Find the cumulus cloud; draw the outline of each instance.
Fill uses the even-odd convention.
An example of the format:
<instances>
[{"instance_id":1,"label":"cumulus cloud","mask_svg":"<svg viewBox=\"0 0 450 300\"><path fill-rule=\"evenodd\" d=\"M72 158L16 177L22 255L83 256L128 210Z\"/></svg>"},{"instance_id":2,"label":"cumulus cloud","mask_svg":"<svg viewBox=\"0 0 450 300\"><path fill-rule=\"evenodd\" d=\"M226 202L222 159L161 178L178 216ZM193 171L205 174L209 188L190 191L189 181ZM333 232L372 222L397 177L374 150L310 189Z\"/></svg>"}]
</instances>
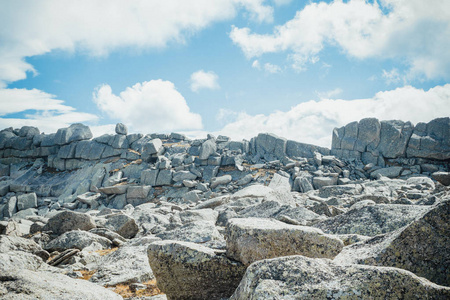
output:
<instances>
[{"instance_id":1,"label":"cumulus cloud","mask_svg":"<svg viewBox=\"0 0 450 300\"><path fill-rule=\"evenodd\" d=\"M37 89L0 89L0 117L0 128L10 127L19 128L26 125L38 127L41 131L49 133L54 132L59 128L66 127L73 123L79 122L86 123L94 123L98 120L97 116L88 113L78 112L73 107L65 105L63 100L55 99L54 95L49 94ZM23 113L25 117L12 117L11 114Z\"/></svg>"},{"instance_id":2,"label":"cumulus cloud","mask_svg":"<svg viewBox=\"0 0 450 300\"><path fill-rule=\"evenodd\" d=\"M331 135L333 128L343 126L353 121L358 121L363 118L370 117L375 117L381 120L398 119L415 123L426 122L438 117L446 117L450 115L450 83L443 86L437 86L426 91L408 86L389 91L379 92L372 98L351 100L331 99L323 99L319 101L308 101L293 107L288 111L277 111L268 115L249 115L243 112L235 113L235 121L224 126L220 133L238 139L244 138L249 139L261 132L270 132L294 140L329 147L331 146ZM234 116L228 111L222 115L229 116Z\"/></svg>"},{"instance_id":3,"label":"cumulus cloud","mask_svg":"<svg viewBox=\"0 0 450 300\"><path fill-rule=\"evenodd\" d=\"M321 92L316 92L316 93L320 99L329 99L334 97L342 93L344 91L340 88L337 88L332 90Z\"/></svg>"},{"instance_id":4,"label":"cumulus cloud","mask_svg":"<svg viewBox=\"0 0 450 300\"><path fill-rule=\"evenodd\" d=\"M218 75L211 71L206 72L203 70L199 70L199 71L192 73L190 77L191 85L190 87L192 91L196 92L200 90L201 89L217 89L220 87L218 83Z\"/></svg>"},{"instance_id":5,"label":"cumulus cloud","mask_svg":"<svg viewBox=\"0 0 450 300\"><path fill-rule=\"evenodd\" d=\"M119 121L129 126L131 130L144 133L163 132L168 132L176 130L197 130L202 128L202 120L200 115L195 113L191 112L184 97L176 90L174 85L171 81L156 80L152 80L147 82L137 83L131 87L127 88L118 95L114 94L110 86L106 84L99 87L93 94L93 99L99 109L105 113L110 117Z\"/></svg>"},{"instance_id":6,"label":"cumulus cloud","mask_svg":"<svg viewBox=\"0 0 450 300\"><path fill-rule=\"evenodd\" d=\"M258 57L265 53L288 52L294 68L301 71L306 69L307 65L318 61L320 52L328 45L340 47L344 52L350 56L362 59L374 57L385 58L399 58L410 66L409 76L419 76L424 75L428 78L446 77L450 76L450 54L448 50L450 46L450 39L444 37L450 36L450 2L438 0L425 1L421 0L387 0L377 1L351 0L347 2L337 0L330 3L321 2L307 4L303 10L297 12L294 18L283 25L275 27L272 34L263 34L253 33L248 27L241 28L233 27L230 33L230 37L242 50L248 58Z\"/></svg>"},{"instance_id":7,"label":"cumulus cloud","mask_svg":"<svg viewBox=\"0 0 450 300\"><path fill-rule=\"evenodd\" d=\"M269 63L265 63L264 66L264 70L269 73L273 73L272 74L281 72L281 67L280 67L277 65Z\"/></svg>"},{"instance_id":8,"label":"cumulus cloud","mask_svg":"<svg viewBox=\"0 0 450 300\"><path fill-rule=\"evenodd\" d=\"M239 9L245 9L251 18L261 21L272 21L273 8L264 4L265 0L178 0L156 1L132 1L112 0L107 2L99 0L81 0L77 1L65 0L21 0L19 1L2 1L2 9L0 9L0 87L5 87L7 83L26 78L26 72L36 72L35 68L24 59L28 57L45 54L54 50L79 51L92 55L105 55L116 49L124 48L143 49L164 47L171 42L183 43L192 34L206 27L212 23L233 18Z\"/></svg>"}]
</instances>

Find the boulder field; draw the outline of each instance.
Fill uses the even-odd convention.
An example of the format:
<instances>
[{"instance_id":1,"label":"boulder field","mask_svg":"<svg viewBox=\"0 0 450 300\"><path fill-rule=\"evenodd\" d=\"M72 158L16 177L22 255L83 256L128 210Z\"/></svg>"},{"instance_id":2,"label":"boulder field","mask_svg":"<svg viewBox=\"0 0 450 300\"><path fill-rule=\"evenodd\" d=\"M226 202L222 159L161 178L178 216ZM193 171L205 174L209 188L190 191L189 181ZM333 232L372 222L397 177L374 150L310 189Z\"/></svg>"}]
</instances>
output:
<instances>
[{"instance_id":1,"label":"boulder field","mask_svg":"<svg viewBox=\"0 0 450 300\"><path fill-rule=\"evenodd\" d=\"M450 117L417 124L395 120L383 122L370 117L333 130L331 149L285 139L269 133L262 133L250 140L232 141L228 137L208 135L205 139L192 140L179 133L146 135L130 133L124 124L117 124L115 133L93 138L90 128L82 124L75 124L46 135L36 127L8 128L0 131L0 299L369 299L450 299Z\"/></svg>"}]
</instances>

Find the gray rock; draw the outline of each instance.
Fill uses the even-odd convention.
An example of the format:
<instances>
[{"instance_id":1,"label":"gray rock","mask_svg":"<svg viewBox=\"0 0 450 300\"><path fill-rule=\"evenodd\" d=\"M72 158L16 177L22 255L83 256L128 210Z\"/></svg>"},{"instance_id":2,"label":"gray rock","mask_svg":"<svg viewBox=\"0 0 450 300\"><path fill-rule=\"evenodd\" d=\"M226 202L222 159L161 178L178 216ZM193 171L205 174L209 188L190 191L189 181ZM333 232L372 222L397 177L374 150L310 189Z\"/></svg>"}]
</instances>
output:
<instances>
[{"instance_id":1,"label":"gray rock","mask_svg":"<svg viewBox=\"0 0 450 300\"><path fill-rule=\"evenodd\" d=\"M180 171L173 173L173 181L178 182L185 180L195 180L197 177L198 176L194 174L189 171Z\"/></svg>"},{"instance_id":2,"label":"gray rock","mask_svg":"<svg viewBox=\"0 0 450 300\"><path fill-rule=\"evenodd\" d=\"M337 177L329 177L317 176L313 178L313 185L315 189L319 189L323 187L328 186L337 185Z\"/></svg>"},{"instance_id":3,"label":"gray rock","mask_svg":"<svg viewBox=\"0 0 450 300\"><path fill-rule=\"evenodd\" d=\"M32 138L36 135L39 135L40 133L39 129L37 127L27 126L22 126L20 130L18 135L21 137L25 137L28 139L34 139Z\"/></svg>"},{"instance_id":4,"label":"gray rock","mask_svg":"<svg viewBox=\"0 0 450 300\"><path fill-rule=\"evenodd\" d=\"M103 225L107 228L117 233L123 237L127 239L132 238L136 235L139 230L138 226L135 219L125 214L115 214L106 216L107 222Z\"/></svg>"},{"instance_id":5,"label":"gray rock","mask_svg":"<svg viewBox=\"0 0 450 300\"><path fill-rule=\"evenodd\" d=\"M31 240L20 237L4 235L0 235L0 253L5 253L11 251L21 251L33 253L42 250L42 249L38 244Z\"/></svg>"},{"instance_id":6,"label":"gray rock","mask_svg":"<svg viewBox=\"0 0 450 300\"><path fill-rule=\"evenodd\" d=\"M450 226L448 222L450 215L450 200L447 200L435 206L427 212L407 226L399 229L389 234L382 236L377 236L362 243L355 244L345 248L343 252L336 257L336 261L340 263L352 263L396 267L408 270L426 278L438 284L450 286L450 254L447 247L450 243Z\"/></svg>"},{"instance_id":7,"label":"gray rock","mask_svg":"<svg viewBox=\"0 0 450 300\"><path fill-rule=\"evenodd\" d=\"M274 220L257 218L246 218L242 219L233 219L229 220L226 232L227 250L227 256L241 262L246 265L258 260L282 256L299 254L310 257L317 257L334 258L342 249L344 245L342 241L335 237L325 234L321 231L311 227L291 225Z\"/></svg>"},{"instance_id":8,"label":"gray rock","mask_svg":"<svg viewBox=\"0 0 450 300\"><path fill-rule=\"evenodd\" d=\"M376 148L380 141L380 137L381 125L378 119L374 118L366 118L359 121L358 126L358 135L354 150L361 152L370 151Z\"/></svg>"},{"instance_id":9,"label":"gray rock","mask_svg":"<svg viewBox=\"0 0 450 300\"><path fill-rule=\"evenodd\" d=\"M403 169L402 167L398 166L392 166L394 167L381 168L374 171L370 173L371 178L375 178L376 179L382 176L390 178L396 178L401 175L400 174Z\"/></svg>"},{"instance_id":10,"label":"gray rock","mask_svg":"<svg viewBox=\"0 0 450 300\"><path fill-rule=\"evenodd\" d=\"M314 152L318 152L324 155L329 155L331 151L327 148L298 142L290 140L288 140L286 144L286 153L288 157L297 157L312 158L314 153Z\"/></svg>"},{"instance_id":11,"label":"gray rock","mask_svg":"<svg viewBox=\"0 0 450 300\"><path fill-rule=\"evenodd\" d=\"M149 156L159 153L163 148L162 141L158 138L157 138L149 141L143 145L143 150L141 154L142 159L147 160L151 157Z\"/></svg>"},{"instance_id":12,"label":"gray rock","mask_svg":"<svg viewBox=\"0 0 450 300\"><path fill-rule=\"evenodd\" d=\"M179 213L180 218L183 223L189 223L195 221L208 221L213 223L214 224L216 223L219 213L209 208L206 208L202 209L198 209L186 210Z\"/></svg>"},{"instance_id":13,"label":"gray rock","mask_svg":"<svg viewBox=\"0 0 450 300\"><path fill-rule=\"evenodd\" d=\"M122 299L121 296L107 289L84 280L77 279L73 279L65 275L48 272L36 272L28 270L13 270L6 272L0 274L0 298L7 300L18 299L66 299L70 300L77 299L96 299L100 300L107 299Z\"/></svg>"},{"instance_id":14,"label":"gray rock","mask_svg":"<svg viewBox=\"0 0 450 300\"><path fill-rule=\"evenodd\" d=\"M411 223L415 218L421 215L429 209L429 208L423 206L413 205L381 204L377 204L351 210L345 213L318 223L313 226L322 230L327 233L336 234L357 234L369 236L372 236L393 231Z\"/></svg>"},{"instance_id":15,"label":"gray rock","mask_svg":"<svg viewBox=\"0 0 450 300\"><path fill-rule=\"evenodd\" d=\"M241 186L249 184L253 179L253 178L252 174L248 174L246 175L238 180L236 183L238 186Z\"/></svg>"},{"instance_id":16,"label":"gray rock","mask_svg":"<svg viewBox=\"0 0 450 300\"><path fill-rule=\"evenodd\" d=\"M98 207L99 205L98 199L99 200L101 196L101 194L99 193L88 192L77 196L76 200L77 199L80 202L89 205L90 208L94 209Z\"/></svg>"},{"instance_id":17,"label":"gray rock","mask_svg":"<svg viewBox=\"0 0 450 300\"><path fill-rule=\"evenodd\" d=\"M77 230L73 230L65 233L54 239L45 245L44 249L51 251L62 251L75 248L81 250L89 246L95 242L100 244L104 248L102 249L110 248L112 244L110 240L106 238L89 232Z\"/></svg>"},{"instance_id":18,"label":"gray rock","mask_svg":"<svg viewBox=\"0 0 450 300\"><path fill-rule=\"evenodd\" d=\"M406 152L407 144L413 132L413 126L410 122L406 122L395 120L390 121L381 121L380 138L380 142L377 149L385 158L390 158L405 157Z\"/></svg>"},{"instance_id":19,"label":"gray rock","mask_svg":"<svg viewBox=\"0 0 450 300\"><path fill-rule=\"evenodd\" d=\"M157 177L156 181L155 186L165 186L170 185L172 184L173 172L172 170L160 170Z\"/></svg>"},{"instance_id":20,"label":"gray rock","mask_svg":"<svg viewBox=\"0 0 450 300\"><path fill-rule=\"evenodd\" d=\"M58 129L54 137L54 140L55 144L60 145L64 145L74 141L87 140L91 139L93 135L89 127L79 123L75 124L73 124L66 128Z\"/></svg>"},{"instance_id":21,"label":"gray rock","mask_svg":"<svg viewBox=\"0 0 450 300\"><path fill-rule=\"evenodd\" d=\"M121 123L117 123L115 127L115 130L116 134L123 135L127 135L128 131L127 126L125 124Z\"/></svg>"},{"instance_id":22,"label":"gray rock","mask_svg":"<svg viewBox=\"0 0 450 300\"><path fill-rule=\"evenodd\" d=\"M291 187L289 178L281 175L277 173L275 173L269 184L269 187L275 190L281 190L290 192L291 191Z\"/></svg>"},{"instance_id":23,"label":"gray rock","mask_svg":"<svg viewBox=\"0 0 450 300\"><path fill-rule=\"evenodd\" d=\"M243 299L255 300L260 299L396 299L447 299L450 295L450 288L436 285L405 270L394 268L384 268L372 266L355 265L341 266L327 259L314 259L302 256L289 256L255 262L249 266L241 282L230 300Z\"/></svg>"},{"instance_id":24,"label":"gray rock","mask_svg":"<svg viewBox=\"0 0 450 300\"><path fill-rule=\"evenodd\" d=\"M245 267L241 264L231 260L217 253L212 249L197 244L177 241L161 241L152 243L148 248L148 257L149 263L157 280L159 289L167 295L168 299L221 299L230 297L239 283L245 271Z\"/></svg>"},{"instance_id":25,"label":"gray rock","mask_svg":"<svg viewBox=\"0 0 450 300\"><path fill-rule=\"evenodd\" d=\"M32 271L51 269L47 264L45 264L41 258L31 253L15 250L6 252L0 253L0 276L8 272L15 270L34 270ZM1 278L0 281L0 297L1 295ZM1 299L5 299L2 296Z\"/></svg>"},{"instance_id":26,"label":"gray rock","mask_svg":"<svg viewBox=\"0 0 450 300\"><path fill-rule=\"evenodd\" d=\"M147 245L138 246L125 244L117 250L102 257L98 264L97 272L90 278L90 281L103 286L113 286L120 284L140 283L148 281L154 278L152 271L148 262L147 251Z\"/></svg>"},{"instance_id":27,"label":"gray rock","mask_svg":"<svg viewBox=\"0 0 450 300\"><path fill-rule=\"evenodd\" d=\"M199 159L203 160L208 159L211 155L215 153L217 149L214 139L208 139L207 141L203 142L199 150Z\"/></svg>"},{"instance_id":28,"label":"gray rock","mask_svg":"<svg viewBox=\"0 0 450 300\"><path fill-rule=\"evenodd\" d=\"M446 186L449 186L450 184L450 172L435 172L432 174L432 178L437 181Z\"/></svg>"},{"instance_id":29,"label":"gray rock","mask_svg":"<svg viewBox=\"0 0 450 300\"><path fill-rule=\"evenodd\" d=\"M59 235L72 230L83 230L87 231L91 229L96 227L95 223L92 217L86 214L69 211L64 211L57 214L50 218L44 228L44 231L52 231L54 234Z\"/></svg>"},{"instance_id":30,"label":"gray rock","mask_svg":"<svg viewBox=\"0 0 450 300\"><path fill-rule=\"evenodd\" d=\"M115 195L125 194L127 191L129 186L128 185L118 184L120 185L116 185L107 187L102 187L98 189L101 192L107 195L117 194Z\"/></svg>"},{"instance_id":31,"label":"gray rock","mask_svg":"<svg viewBox=\"0 0 450 300\"><path fill-rule=\"evenodd\" d=\"M148 185L146 186L129 186L127 190L127 199L143 199L147 198L148 195L151 188L152 187Z\"/></svg>"},{"instance_id":32,"label":"gray rock","mask_svg":"<svg viewBox=\"0 0 450 300\"><path fill-rule=\"evenodd\" d=\"M7 202L4 208L3 209L3 215L6 217L12 217L17 211L17 197L13 196Z\"/></svg>"},{"instance_id":33,"label":"gray rock","mask_svg":"<svg viewBox=\"0 0 450 300\"><path fill-rule=\"evenodd\" d=\"M255 146L256 152L262 157L266 156L269 160L273 160L269 158L278 158L280 159L286 156L286 149L287 139L279 137L273 134L267 133L260 133L255 139Z\"/></svg>"},{"instance_id":34,"label":"gray rock","mask_svg":"<svg viewBox=\"0 0 450 300\"><path fill-rule=\"evenodd\" d=\"M213 189L218 186L221 185L225 185L231 182L232 178L231 175L222 175L224 176L216 177L212 178L211 181L211 186L210 184L211 189Z\"/></svg>"},{"instance_id":35,"label":"gray rock","mask_svg":"<svg viewBox=\"0 0 450 300\"><path fill-rule=\"evenodd\" d=\"M142 171L140 180L142 185L143 184L146 185L155 186L159 171L158 169L149 169Z\"/></svg>"}]
</instances>

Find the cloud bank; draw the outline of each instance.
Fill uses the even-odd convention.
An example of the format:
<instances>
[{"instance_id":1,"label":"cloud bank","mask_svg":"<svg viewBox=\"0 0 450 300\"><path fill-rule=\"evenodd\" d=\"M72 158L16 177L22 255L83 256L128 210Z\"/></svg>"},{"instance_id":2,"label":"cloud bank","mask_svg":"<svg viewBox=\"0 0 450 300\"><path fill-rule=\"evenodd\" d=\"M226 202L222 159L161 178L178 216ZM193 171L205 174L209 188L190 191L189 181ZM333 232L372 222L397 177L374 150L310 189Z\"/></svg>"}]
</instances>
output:
<instances>
[{"instance_id":1,"label":"cloud bank","mask_svg":"<svg viewBox=\"0 0 450 300\"><path fill-rule=\"evenodd\" d=\"M261 132L270 132L294 140L327 147L331 147L331 135L333 128L343 126L353 121L358 121L363 118L370 117L375 117L381 120L398 119L415 123L426 122L438 117L446 117L450 115L450 83L443 86L437 86L426 91L408 86L389 91L378 92L373 98L352 100L330 99L323 99L319 101L310 101L299 104L293 107L288 111L277 111L268 115L249 115L244 112L221 111L219 118L230 120L231 116L234 120L224 126L220 133L238 139L249 139Z\"/></svg>"},{"instance_id":2,"label":"cloud bank","mask_svg":"<svg viewBox=\"0 0 450 300\"><path fill-rule=\"evenodd\" d=\"M197 92L201 89L210 89L212 90L217 89L220 87L218 83L218 75L211 71L205 72L204 70L200 70L198 71L193 73L190 77L191 83L190 87L192 91Z\"/></svg>"},{"instance_id":3,"label":"cloud bank","mask_svg":"<svg viewBox=\"0 0 450 300\"><path fill-rule=\"evenodd\" d=\"M450 77L450 39L445 37L450 37L450 1L432 0L428 1L418 0L385 0L377 1L351 0L346 2L335 0L330 3L320 2L307 4L303 10L297 12L294 18L283 25L275 27L272 34L259 34L251 32L250 28L243 28L233 27L230 33L230 37L235 44L239 46L248 58L257 57L267 53L287 52L292 62L294 68L301 71L306 69L309 63L318 62L320 53L325 46L337 46L348 55L359 59L374 58L401 58L410 67L408 77L423 76L429 78Z\"/></svg>"},{"instance_id":4,"label":"cloud bank","mask_svg":"<svg viewBox=\"0 0 450 300\"><path fill-rule=\"evenodd\" d=\"M174 85L171 81L156 80L152 80L147 82L137 83L131 87L127 88L118 95L114 94L110 86L106 84L99 87L93 94L93 100L101 111L107 114L108 116L129 126L132 131L143 133L160 133L181 130L194 130L203 129L201 115L191 112L184 97L176 90Z\"/></svg>"}]
</instances>

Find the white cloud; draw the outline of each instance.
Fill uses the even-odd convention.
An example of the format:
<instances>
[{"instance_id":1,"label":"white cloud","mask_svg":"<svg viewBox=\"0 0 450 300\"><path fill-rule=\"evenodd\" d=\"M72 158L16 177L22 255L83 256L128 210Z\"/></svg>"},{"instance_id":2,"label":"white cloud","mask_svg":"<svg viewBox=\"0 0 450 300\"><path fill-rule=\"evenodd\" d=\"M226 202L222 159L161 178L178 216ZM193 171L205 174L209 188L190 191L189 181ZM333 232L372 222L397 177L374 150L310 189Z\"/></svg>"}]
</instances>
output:
<instances>
[{"instance_id":1,"label":"white cloud","mask_svg":"<svg viewBox=\"0 0 450 300\"><path fill-rule=\"evenodd\" d=\"M253 19L260 21L272 21L273 8L264 4L265 0L177 0L155 1L133 1L111 0L107 2L99 0L43 0L39 1L29 0L19 0L17 1L2 1L0 12L0 87L5 87L7 83L26 78L26 72L35 72L34 66L24 60L28 57L45 54L54 50L79 51L92 55L105 55L114 50L122 48L136 49L161 48L172 42L184 43L187 37L215 22L232 19L239 9L245 9Z\"/></svg>"},{"instance_id":2,"label":"white cloud","mask_svg":"<svg viewBox=\"0 0 450 300\"><path fill-rule=\"evenodd\" d=\"M323 99L319 101L309 101L298 105L285 112L277 111L268 115L249 115L245 113L238 113L236 120L224 126L220 133L238 139L244 138L249 139L261 132L271 132L284 137L298 141L327 147L331 147L331 135L333 128L343 126L353 121L358 121L363 118L370 117L375 117L382 120L398 119L415 123L426 122L438 117L448 117L450 113L450 83L443 86L437 86L426 91L409 86L383 92L378 92L373 98L352 100L341 100Z\"/></svg>"},{"instance_id":3,"label":"white cloud","mask_svg":"<svg viewBox=\"0 0 450 300\"><path fill-rule=\"evenodd\" d=\"M287 51L293 62L293 67L298 70L305 70L308 64L317 61L319 54L324 47L328 45L340 47L348 55L361 59L373 57L388 58L399 58L410 66L410 76L419 76L423 74L428 78L445 77L450 76L450 39L445 37L450 36L450 1L433 0L429 1L417 0L387 0L377 1L351 0L347 2L337 0L328 4L324 2L307 4L303 10L297 12L295 17L283 25L275 27L273 34L262 34L252 33L250 29L233 27L230 33L230 37L243 51L248 58L257 57L265 53L270 53Z\"/></svg>"},{"instance_id":4,"label":"white cloud","mask_svg":"<svg viewBox=\"0 0 450 300\"><path fill-rule=\"evenodd\" d=\"M139 83L127 88L118 95L114 94L110 86L106 84L99 87L93 95L93 99L97 106L110 117L115 119L129 126L131 130L142 133L167 132L178 130L196 130L202 128L202 120L200 115L191 112L184 97L176 90L174 85L171 81L156 80L152 80L147 82Z\"/></svg>"},{"instance_id":5,"label":"white cloud","mask_svg":"<svg viewBox=\"0 0 450 300\"><path fill-rule=\"evenodd\" d=\"M401 77L398 69L397 68L393 68L391 71L387 71L383 69L382 73L382 77L386 82L388 84L398 83L401 81Z\"/></svg>"},{"instance_id":6,"label":"white cloud","mask_svg":"<svg viewBox=\"0 0 450 300\"><path fill-rule=\"evenodd\" d=\"M38 127L42 131L47 133L56 132L57 129L69 126L70 124L78 122L85 123L94 123L98 120L97 116L88 113L78 112L71 106L64 105L64 101L55 99L55 96L36 89L29 90L25 89L0 89L0 115L6 118L0 118L0 128L10 127L19 128L26 125ZM9 116L16 113L25 113L24 118Z\"/></svg>"},{"instance_id":7,"label":"white cloud","mask_svg":"<svg viewBox=\"0 0 450 300\"><path fill-rule=\"evenodd\" d=\"M258 69L258 70L261 69L261 66L259 61L258 60L254 60L252 64L252 67Z\"/></svg>"},{"instance_id":8,"label":"white cloud","mask_svg":"<svg viewBox=\"0 0 450 300\"><path fill-rule=\"evenodd\" d=\"M265 71L269 73L273 73L272 74L281 72L281 68L277 65L269 63L265 63L264 66Z\"/></svg>"},{"instance_id":9,"label":"white cloud","mask_svg":"<svg viewBox=\"0 0 450 300\"><path fill-rule=\"evenodd\" d=\"M337 88L335 89L323 92L316 92L316 93L320 99L329 99L335 97L343 92L344 91L340 88Z\"/></svg>"},{"instance_id":10,"label":"white cloud","mask_svg":"<svg viewBox=\"0 0 450 300\"><path fill-rule=\"evenodd\" d=\"M196 92L200 90L201 89L217 89L220 87L218 83L218 75L211 71L205 72L204 70L200 70L191 74L190 78L191 82L191 86L190 87L192 91Z\"/></svg>"}]
</instances>

